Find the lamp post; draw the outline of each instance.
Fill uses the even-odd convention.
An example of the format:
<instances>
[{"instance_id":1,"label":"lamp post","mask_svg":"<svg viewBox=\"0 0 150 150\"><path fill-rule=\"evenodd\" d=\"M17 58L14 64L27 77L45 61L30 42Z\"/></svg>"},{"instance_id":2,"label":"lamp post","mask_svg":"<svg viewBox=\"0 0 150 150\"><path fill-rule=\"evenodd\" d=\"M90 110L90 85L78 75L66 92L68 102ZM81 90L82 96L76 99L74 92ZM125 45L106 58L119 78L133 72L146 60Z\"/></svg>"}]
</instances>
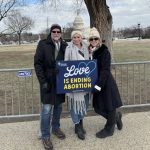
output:
<instances>
[{"instance_id":1,"label":"lamp post","mask_svg":"<svg viewBox=\"0 0 150 150\"><path fill-rule=\"evenodd\" d=\"M65 36L65 27L63 27L63 40Z\"/></svg>"},{"instance_id":2,"label":"lamp post","mask_svg":"<svg viewBox=\"0 0 150 150\"><path fill-rule=\"evenodd\" d=\"M138 40L142 39L141 38L140 25L140 23L138 23Z\"/></svg>"}]
</instances>

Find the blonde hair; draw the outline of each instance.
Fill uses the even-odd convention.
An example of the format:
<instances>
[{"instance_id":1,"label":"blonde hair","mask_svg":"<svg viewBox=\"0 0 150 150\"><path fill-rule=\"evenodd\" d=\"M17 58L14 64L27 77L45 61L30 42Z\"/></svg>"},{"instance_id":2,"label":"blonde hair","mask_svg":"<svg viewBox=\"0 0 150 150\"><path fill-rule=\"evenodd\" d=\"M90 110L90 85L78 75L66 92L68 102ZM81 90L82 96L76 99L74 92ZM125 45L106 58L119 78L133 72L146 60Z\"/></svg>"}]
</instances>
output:
<instances>
[{"instance_id":1,"label":"blonde hair","mask_svg":"<svg viewBox=\"0 0 150 150\"><path fill-rule=\"evenodd\" d=\"M77 30L76 31L72 31L71 36L71 40L75 34L77 34L81 36L82 37L83 37L82 32Z\"/></svg>"}]
</instances>

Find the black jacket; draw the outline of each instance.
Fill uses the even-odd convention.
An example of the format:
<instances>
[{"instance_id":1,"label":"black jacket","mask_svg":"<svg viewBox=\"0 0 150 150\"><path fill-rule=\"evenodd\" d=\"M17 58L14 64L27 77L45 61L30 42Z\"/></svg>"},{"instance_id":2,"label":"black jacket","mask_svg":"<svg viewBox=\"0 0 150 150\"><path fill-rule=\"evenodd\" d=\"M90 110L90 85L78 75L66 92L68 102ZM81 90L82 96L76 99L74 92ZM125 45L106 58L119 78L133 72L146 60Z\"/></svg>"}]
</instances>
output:
<instances>
[{"instance_id":1,"label":"black jacket","mask_svg":"<svg viewBox=\"0 0 150 150\"><path fill-rule=\"evenodd\" d=\"M122 106L122 102L120 96L116 83L111 73L110 67L111 63L111 58L110 53L107 47L103 44L102 45L102 46L97 49L93 54L93 59L96 59L97 61L98 77L98 81L97 79L96 85L100 86L101 87L101 91L93 94L93 106L97 113L99 112L97 111L104 111L109 112L107 111L112 111L117 108L121 106Z\"/></svg>"},{"instance_id":2,"label":"black jacket","mask_svg":"<svg viewBox=\"0 0 150 150\"><path fill-rule=\"evenodd\" d=\"M40 86L41 102L44 104L48 104L57 105L65 101L65 94L56 94L56 74L54 70L56 69L56 60L64 60L64 55L67 44L63 41L61 39L60 49L57 57L55 61L55 45L50 36L50 34L47 39L39 41L34 58L34 65L36 74L40 84ZM42 86L44 83L48 83L49 89L48 91L44 91L42 88Z\"/></svg>"}]
</instances>

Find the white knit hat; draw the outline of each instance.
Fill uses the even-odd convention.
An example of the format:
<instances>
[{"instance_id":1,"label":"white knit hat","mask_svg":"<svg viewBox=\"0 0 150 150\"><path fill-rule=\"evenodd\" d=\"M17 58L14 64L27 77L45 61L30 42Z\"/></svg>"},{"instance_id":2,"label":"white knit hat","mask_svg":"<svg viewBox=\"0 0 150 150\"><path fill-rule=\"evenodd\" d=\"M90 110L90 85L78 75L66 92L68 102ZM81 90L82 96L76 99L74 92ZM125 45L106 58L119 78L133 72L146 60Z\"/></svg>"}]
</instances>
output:
<instances>
[{"instance_id":1,"label":"white knit hat","mask_svg":"<svg viewBox=\"0 0 150 150\"><path fill-rule=\"evenodd\" d=\"M94 27L90 29L89 38L90 39L92 37L96 37L100 39L100 35L98 31L95 27Z\"/></svg>"},{"instance_id":2,"label":"white knit hat","mask_svg":"<svg viewBox=\"0 0 150 150\"><path fill-rule=\"evenodd\" d=\"M77 34L81 36L82 37L83 37L82 32L78 30L74 31L72 31L71 36L72 39L74 35Z\"/></svg>"}]
</instances>

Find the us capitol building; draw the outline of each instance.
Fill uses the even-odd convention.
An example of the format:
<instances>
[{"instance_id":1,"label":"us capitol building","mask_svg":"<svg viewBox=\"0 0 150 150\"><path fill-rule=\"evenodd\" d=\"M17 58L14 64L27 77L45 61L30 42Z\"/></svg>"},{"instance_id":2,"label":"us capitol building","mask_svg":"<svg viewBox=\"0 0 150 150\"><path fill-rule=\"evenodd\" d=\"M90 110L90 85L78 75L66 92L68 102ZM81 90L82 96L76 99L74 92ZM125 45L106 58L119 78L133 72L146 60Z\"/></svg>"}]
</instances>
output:
<instances>
[{"instance_id":1,"label":"us capitol building","mask_svg":"<svg viewBox=\"0 0 150 150\"><path fill-rule=\"evenodd\" d=\"M83 38L85 38L85 40L88 36L90 31L90 27L85 27L84 24L83 20L80 15L77 15L75 18L74 22L73 23L73 29L76 30L80 30L83 34Z\"/></svg>"}]
</instances>

